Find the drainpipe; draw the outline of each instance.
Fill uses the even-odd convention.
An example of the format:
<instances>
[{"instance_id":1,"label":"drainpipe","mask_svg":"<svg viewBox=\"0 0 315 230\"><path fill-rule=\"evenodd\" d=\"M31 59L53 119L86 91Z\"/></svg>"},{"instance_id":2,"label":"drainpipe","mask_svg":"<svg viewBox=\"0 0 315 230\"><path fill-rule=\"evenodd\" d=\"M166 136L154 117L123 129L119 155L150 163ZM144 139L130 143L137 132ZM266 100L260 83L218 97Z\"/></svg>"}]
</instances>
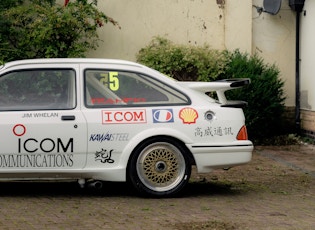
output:
<instances>
[{"instance_id":1,"label":"drainpipe","mask_svg":"<svg viewBox=\"0 0 315 230\"><path fill-rule=\"evenodd\" d=\"M297 134L299 134L301 129L300 122L301 121L300 116L300 13L301 13L304 6L304 1L306 0L289 0L289 5L292 10L296 11L296 64L295 69L296 89L295 118L295 125Z\"/></svg>"}]
</instances>

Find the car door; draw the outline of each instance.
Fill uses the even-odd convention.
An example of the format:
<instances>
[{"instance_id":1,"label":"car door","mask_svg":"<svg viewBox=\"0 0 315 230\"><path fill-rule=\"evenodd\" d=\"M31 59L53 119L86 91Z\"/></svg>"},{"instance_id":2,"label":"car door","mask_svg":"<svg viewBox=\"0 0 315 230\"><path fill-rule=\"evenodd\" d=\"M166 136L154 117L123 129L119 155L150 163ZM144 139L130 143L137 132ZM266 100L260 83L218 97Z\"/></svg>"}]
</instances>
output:
<instances>
[{"instance_id":1,"label":"car door","mask_svg":"<svg viewBox=\"0 0 315 230\"><path fill-rule=\"evenodd\" d=\"M74 65L60 64L59 62L58 66L50 65L40 65L30 66L24 65L22 70L16 67L0 75L0 145L0 172L52 172L79 169L85 167L87 146L86 135L87 129L85 120L80 110L80 106L78 98L79 93L77 89L79 82L76 78L78 75L78 67Z\"/></svg>"}]
</instances>

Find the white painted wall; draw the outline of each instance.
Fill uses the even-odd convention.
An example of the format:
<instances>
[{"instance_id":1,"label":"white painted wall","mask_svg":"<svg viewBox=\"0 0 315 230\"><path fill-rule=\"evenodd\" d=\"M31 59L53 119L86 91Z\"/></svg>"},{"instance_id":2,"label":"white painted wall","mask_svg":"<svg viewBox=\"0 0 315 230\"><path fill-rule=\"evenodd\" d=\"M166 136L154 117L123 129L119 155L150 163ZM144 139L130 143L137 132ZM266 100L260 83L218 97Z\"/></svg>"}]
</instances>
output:
<instances>
[{"instance_id":1,"label":"white painted wall","mask_svg":"<svg viewBox=\"0 0 315 230\"><path fill-rule=\"evenodd\" d=\"M268 63L277 65L281 71L280 76L285 82L286 102L286 106L295 106L295 12L291 10L288 4L288 0L282 0L281 9L277 15L273 15L265 13L259 14L253 6L253 40L252 53L256 53L264 59ZM263 0L253 0L253 5L259 6L263 6Z\"/></svg>"},{"instance_id":2,"label":"white painted wall","mask_svg":"<svg viewBox=\"0 0 315 230\"><path fill-rule=\"evenodd\" d=\"M315 24L314 25L315 19L315 0L306 0L304 5L305 15L303 11L300 18L301 26L300 34L301 32L300 39L300 67L301 71L300 73L300 77L301 85L300 83L301 99L301 108L307 110L315 111L315 60L314 62L315 56L315 32L314 28Z\"/></svg>"},{"instance_id":3,"label":"white painted wall","mask_svg":"<svg viewBox=\"0 0 315 230\"><path fill-rule=\"evenodd\" d=\"M136 53L150 42L154 36L163 36L177 43L200 45L207 43L216 48L224 49L224 42L222 39L224 31L224 18L219 17L223 14L224 9L220 8L215 1L209 1L197 0L191 1L169 0L104 0L98 1L98 5L101 10L119 22L121 29L115 28L113 26L107 25L99 31L99 35L105 41L101 45L98 50L90 52L88 56L98 57L128 59L134 61Z\"/></svg>"},{"instance_id":4,"label":"white painted wall","mask_svg":"<svg viewBox=\"0 0 315 230\"><path fill-rule=\"evenodd\" d=\"M100 36L104 41L96 51L91 51L87 56L92 57L117 58L130 60L134 61L136 53L150 42L154 36L163 36L177 43L185 44L200 45L207 44L216 49L223 49L227 48L232 49L238 48L244 51L250 52L251 48L251 0L235 0L231 1L217 0L130 0L100 0L97 4L101 10L119 22L121 30L110 25L101 28L99 32ZM226 4L219 4L222 2Z\"/></svg>"},{"instance_id":5,"label":"white painted wall","mask_svg":"<svg viewBox=\"0 0 315 230\"><path fill-rule=\"evenodd\" d=\"M229 50L233 50L238 49L244 52L251 53L252 47L252 0L230 0L226 1L225 12L225 26L224 24L225 31L224 38L225 48Z\"/></svg>"}]
</instances>

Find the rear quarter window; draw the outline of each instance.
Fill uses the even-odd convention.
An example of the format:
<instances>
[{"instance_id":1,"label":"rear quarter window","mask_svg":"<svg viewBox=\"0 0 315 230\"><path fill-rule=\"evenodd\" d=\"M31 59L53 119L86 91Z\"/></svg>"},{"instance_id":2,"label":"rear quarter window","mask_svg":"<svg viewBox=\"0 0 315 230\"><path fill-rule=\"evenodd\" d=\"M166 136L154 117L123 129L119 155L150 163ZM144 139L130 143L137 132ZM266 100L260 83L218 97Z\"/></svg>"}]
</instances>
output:
<instances>
[{"instance_id":1,"label":"rear quarter window","mask_svg":"<svg viewBox=\"0 0 315 230\"><path fill-rule=\"evenodd\" d=\"M85 73L85 102L88 107L100 107L132 105L134 106L155 105L179 105L188 104L189 100L187 96L173 88L159 81L144 75L138 73L118 71L96 70L87 70Z\"/></svg>"}]
</instances>

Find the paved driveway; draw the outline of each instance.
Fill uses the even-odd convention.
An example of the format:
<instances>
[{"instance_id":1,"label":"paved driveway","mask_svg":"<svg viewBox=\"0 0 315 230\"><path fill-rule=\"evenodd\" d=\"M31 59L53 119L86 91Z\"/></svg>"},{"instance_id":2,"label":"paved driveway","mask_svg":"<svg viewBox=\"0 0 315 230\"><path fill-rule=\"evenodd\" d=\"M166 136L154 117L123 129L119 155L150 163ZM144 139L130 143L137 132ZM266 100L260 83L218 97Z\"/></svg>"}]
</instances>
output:
<instances>
[{"instance_id":1,"label":"paved driveway","mask_svg":"<svg viewBox=\"0 0 315 230\"><path fill-rule=\"evenodd\" d=\"M0 183L0 229L134 229L248 229L315 229L315 180L314 175L315 159L314 146L285 146L283 147L256 147L253 160L250 164L234 168L227 171L216 171L210 174L202 175L193 174L189 185L181 197L165 199L156 199L142 198L130 191L125 183L106 183L103 190L80 189L76 183Z\"/></svg>"}]
</instances>

